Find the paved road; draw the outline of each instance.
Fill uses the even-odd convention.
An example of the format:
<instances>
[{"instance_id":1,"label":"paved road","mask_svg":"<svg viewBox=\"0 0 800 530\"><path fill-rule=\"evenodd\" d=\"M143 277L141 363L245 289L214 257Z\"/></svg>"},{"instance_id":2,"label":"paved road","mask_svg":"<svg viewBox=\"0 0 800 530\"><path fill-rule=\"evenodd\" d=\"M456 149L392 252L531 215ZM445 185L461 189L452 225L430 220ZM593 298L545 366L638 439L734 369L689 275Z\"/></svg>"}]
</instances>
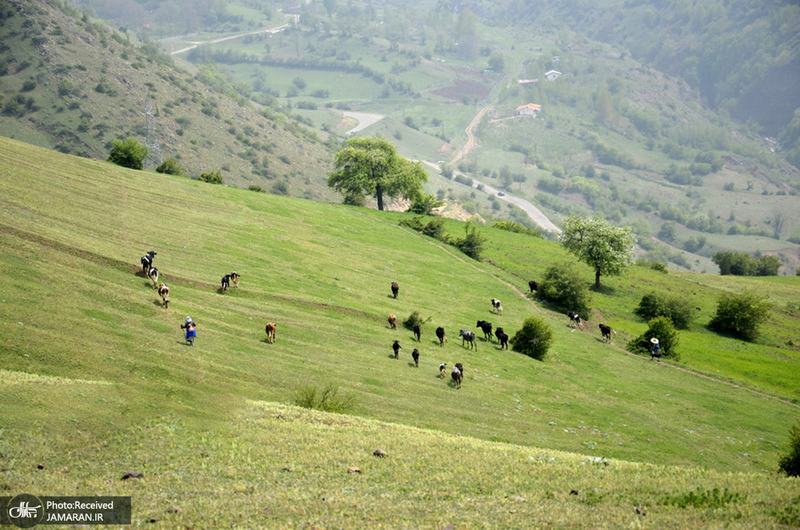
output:
<instances>
[{"instance_id":1,"label":"paved road","mask_svg":"<svg viewBox=\"0 0 800 530\"><path fill-rule=\"evenodd\" d=\"M501 191L488 184L484 183L473 178L458 171L454 170L454 174L460 174L472 179L474 188L483 185L483 191L489 194L497 196L497 198L513 204L519 207L528 214L531 219L544 230L560 234L562 230L553 223L535 206L527 200L520 198L506 192L502 196L498 195ZM422 162L437 170L441 170L438 164L426 161Z\"/></svg>"},{"instance_id":2,"label":"paved road","mask_svg":"<svg viewBox=\"0 0 800 530\"><path fill-rule=\"evenodd\" d=\"M384 115L372 114L348 111L343 111L342 114L355 119L359 122L356 127L346 132L347 135L352 135L370 126L384 118Z\"/></svg>"},{"instance_id":3,"label":"paved road","mask_svg":"<svg viewBox=\"0 0 800 530\"><path fill-rule=\"evenodd\" d=\"M183 53L196 48L201 45L208 44L212 44L240 38L250 35L254 35L264 33L268 33L273 34L282 31L291 25L288 23L274 28L265 29L242 33L225 37L224 37L209 41L203 41L189 42L193 45L182 49L171 52L172 55ZM295 17L295 25L300 15L290 15Z\"/></svg>"}]
</instances>

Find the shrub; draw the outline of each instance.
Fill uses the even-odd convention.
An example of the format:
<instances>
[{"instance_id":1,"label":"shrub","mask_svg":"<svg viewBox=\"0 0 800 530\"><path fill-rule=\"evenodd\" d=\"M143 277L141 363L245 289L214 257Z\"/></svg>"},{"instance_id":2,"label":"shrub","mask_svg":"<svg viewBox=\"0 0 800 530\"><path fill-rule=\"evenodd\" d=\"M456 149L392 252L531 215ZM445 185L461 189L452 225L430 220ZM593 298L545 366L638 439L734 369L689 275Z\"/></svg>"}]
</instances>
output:
<instances>
[{"instance_id":1,"label":"shrub","mask_svg":"<svg viewBox=\"0 0 800 530\"><path fill-rule=\"evenodd\" d=\"M449 237L445 233L444 228L445 222L443 218L437 218L433 219L421 230L423 234L436 239L442 241L446 243L449 242Z\"/></svg>"},{"instance_id":2,"label":"shrub","mask_svg":"<svg viewBox=\"0 0 800 530\"><path fill-rule=\"evenodd\" d=\"M214 184L223 184L223 178L221 174L217 171L213 172L202 172L198 178L199 181Z\"/></svg>"},{"instance_id":3,"label":"shrub","mask_svg":"<svg viewBox=\"0 0 800 530\"><path fill-rule=\"evenodd\" d=\"M639 305L633 312L647 320L662 316L670 318L676 328L681 329L687 329L693 320L695 315L695 311L689 302L678 297L668 296L663 294L649 293L642 297Z\"/></svg>"},{"instance_id":4,"label":"shrub","mask_svg":"<svg viewBox=\"0 0 800 530\"><path fill-rule=\"evenodd\" d=\"M519 330L510 341L513 350L531 357L540 361L544 359L553 341L553 332L549 325L542 319L534 317L530 317L524 321L522 329Z\"/></svg>"},{"instance_id":5,"label":"shrub","mask_svg":"<svg viewBox=\"0 0 800 530\"><path fill-rule=\"evenodd\" d=\"M573 264L559 264L550 266L546 271L536 293L537 298L550 304L563 312L572 311L577 313L584 319L588 319L591 299L591 295L588 284L583 280L581 274Z\"/></svg>"},{"instance_id":6,"label":"shrub","mask_svg":"<svg viewBox=\"0 0 800 530\"><path fill-rule=\"evenodd\" d=\"M709 327L718 332L729 333L749 341L753 340L760 334L759 327L765 321L772 306L767 300L767 295L759 295L752 291L746 289L742 294L727 293L718 298L716 314L709 323Z\"/></svg>"},{"instance_id":7,"label":"shrub","mask_svg":"<svg viewBox=\"0 0 800 530\"><path fill-rule=\"evenodd\" d=\"M321 390L312 385L304 385L299 388L295 398L295 404L301 407L329 412L339 413L343 413L352 408L354 404L354 397L349 395L344 395L340 393L338 385L331 383L327 383Z\"/></svg>"},{"instance_id":8,"label":"shrub","mask_svg":"<svg viewBox=\"0 0 800 530\"><path fill-rule=\"evenodd\" d=\"M128 168L139 170L143 169L143 162L149 153L149 149L132 138L129 138L123 141L117 140L113 141L110 154L107 160L117 165Z\"/></svg>"},{"instance_id":9,"label":"shrub","mask_svg":"<svg viewBox=\"0 0 800 530\"><path fill-rule=\"evenodd\" d=\"M156 168L156 172L165 174L176 175L182 175L185 170L174 158L167 158Z\"/></svg>"},{"instance_id":10,"label":"shrub","mask_svg":"<svg viewBox=\"0 0 800 530\"><path fill-rule=\"evenodd\" d=\"M651 346L650 338L658 338L662 354L665 358L671 358L677 361L680 357L676 350L679 340L678 334L670 318L664 316L660 316L649 321L647 331L643 334L629 342L627 346L628 350L635 353L645 354L649 354Z\"/></svg>"},{"instance_id":11,"label":"shrub","mask_svg":"<svg viewBox=\"0 0 800 530\"><path fill-rule=\"evenodd\" d=\"M266 193L266 192L262 187L257 185L253 184L249 185L247 189L250 191L261 193Z\"/></svg>"},{"instance_id":12,"label":"shrub","mask_svg":"<svg viewBox=\"0 0 800 530\"><path fill-rule=\"evenodd\" d=\"M432 215L433 210L442 206L443 206L444 202L435 198L433 195L420 193L417 197L416 196L408 210L409 212L424 215Z\"/></svg>"},{"instance_id":13,"label":"shrub","mask_svg":"<svg viewBox=\"0 0 800 530\"><path fill-rule=\"evenodd\" d=\"M515 233L519 233L534 237L543 238L543 233L539 230L535 230L525 226L520 223L513 221L500 221L493 223L492 227L497 228ZM494 200L494 195L489 198Z\"/></svg>"},{"instance_id":14,"label":"shrub","mask_svg":"<svg viewBox=\"0 0 800 530\"><path fill-rule=\"evenodd\" d=\"M800 477L800 422L791 428L789 434L790 434L789 451L788 453L780 457L778 464L780 469L789 476Z\"/></svg>"},{"instance_id":15,"label":"shrub","mask_svg":"<svg viewBox=\"0 0 800 530\"><path fill-rule=\"evenodd\" d=\"M409 316L403 323L404 327L409 330L412 330L415 325L421 326L425 323L431 320L431 317L425 320L423 320L418 311L414 310Z\"/></svg>"},{"instance_id":16,"label":"shrub","mask_svg":"<svg viewBox=\"0 0 800 530\"><path fill-rule=\"evenodd\" d=\"M416 216L410 219L405 219L401 220L399 224L407 227L418 232L422 232L424 230L425 226L422 221L423 221L423 216Z\"/></svg>"},{"instance_id":17,"label":"shrub","mask_svg":"<svg viewBox=\"0 0 800 530\"><path fill-rule=\"evenodd\" d=\"M353 206L362 207L366 207L366 198L363 194L356 192L352 192L350 193L346 193L343 197L343 204Z\"/></svg>"},{"instance_id":18,"label":"shrub","mask_svg":"<svg viewBox=\"0 0 800 530\"><path fill-rule=\"evenodd\" d=\"M478 232L476 227L466 223L465 228L465 237L457 240L453 242L454 246L470 257L480 261L486 239L483 235Z\"/></svg>"}]
</instances>

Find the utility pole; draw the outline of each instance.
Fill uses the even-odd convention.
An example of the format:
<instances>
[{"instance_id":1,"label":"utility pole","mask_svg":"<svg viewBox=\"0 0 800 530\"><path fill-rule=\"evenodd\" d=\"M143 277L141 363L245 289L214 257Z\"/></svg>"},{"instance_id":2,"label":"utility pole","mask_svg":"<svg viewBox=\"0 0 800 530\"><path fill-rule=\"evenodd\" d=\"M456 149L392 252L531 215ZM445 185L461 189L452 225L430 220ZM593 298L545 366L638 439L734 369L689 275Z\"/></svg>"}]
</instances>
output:
<instances>
[{"instance_id":1,"label":"utility pole","mask_svg":"<svg viewBox=\"0 0 800 530\"><path fill-rule=\"evenodd\" d=\"M156 167L162 163L163 159L155 129L155 117L151 100L148 98L145 103L145 108L144 112L146 120L146 133L145 146L149 149L149 153L144 165L146 169L149 163L153 163Z\"/></svg>"}]
</instances>

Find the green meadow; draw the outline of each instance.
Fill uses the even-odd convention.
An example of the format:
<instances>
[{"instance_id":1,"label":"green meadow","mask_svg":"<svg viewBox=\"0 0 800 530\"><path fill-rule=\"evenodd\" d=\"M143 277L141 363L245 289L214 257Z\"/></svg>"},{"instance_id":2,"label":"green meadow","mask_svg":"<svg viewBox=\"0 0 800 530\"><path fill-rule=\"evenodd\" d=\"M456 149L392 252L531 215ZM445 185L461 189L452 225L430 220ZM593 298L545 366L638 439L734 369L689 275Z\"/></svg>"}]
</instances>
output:
<instances>
[{"instance_id":1,"label":"green meadow","mask_svg":"<svg viewBox=\"0 0 800 530\"><path fill-rule=\"evenodd\" d=\"M103 162L67 156L0 138L0 406L0 483L8 494L133 495L135 527L157 518L165 527L621 527L776 527L800 524L800 482L777 474L777 458L787 450L788 431L800 415L796 301L800 285L794 278L743 279L633 268L622 278L607 278L593 300L593 315L584 331L569 327L567 318L526 296L527 284L552 264L574 260L553 242L481 227L488 241L484 262L477 262L442 244L398 225L408 216L257 193L160 174L127 170ZM700 309L694 326L681 334L681 361L656 363L624 351L625 342L647 328L631 311L649 290L671 290L691 298ZM746 286L768 293L776 305L760 339L751 345L706 330L718 294ZM554 330L555 342L543 363L479 339L477 352L462 347L457 333L487 319L512 335L529 315L543 318ZM345 415L294 407L300 389L331 384L353 401ZM150 281L140 274L139 258L151 249L157 252L154 262L171 291L169 309L163 309ZM414 310L426 319L419 344L406 329L389 330L388 313L404 320ZM440 362L463 362L467 374L461 391L437 376ZM186 345L179 326L188 314L199 324L195 346ZM221 294L219 278L235 269L241 276L240 288ZM596 325L603 320L619 331L611 345L602 342ZM266 343L265 323L277 322L277 342ZM440 348L432 331L445 326L450 341ZM144 479L120 481L126 470L143 471ZM503 315L491 313L490 297L503 300ZM448 233L460 237L464 224L447 221ZM398 360L393 359L391 345L396 338L403 346ZM421 353L419 369L410 360L415 346ZM399 298L391 298L390 282L400 283ZM376 448L388 452L386 459L371 455Z\"/></svg>"}]
</instances>

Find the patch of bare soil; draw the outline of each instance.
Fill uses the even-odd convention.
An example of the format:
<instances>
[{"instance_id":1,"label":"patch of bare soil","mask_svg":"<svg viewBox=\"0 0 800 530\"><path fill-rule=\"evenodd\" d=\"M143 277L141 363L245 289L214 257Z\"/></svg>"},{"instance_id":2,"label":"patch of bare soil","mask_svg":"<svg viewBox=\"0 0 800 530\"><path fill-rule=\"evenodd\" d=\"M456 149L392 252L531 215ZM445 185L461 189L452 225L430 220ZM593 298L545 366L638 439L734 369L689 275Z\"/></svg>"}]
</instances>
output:
<instances>
[{"instance_id":1,"label":"patch of bare soil","mask_svg":"<svg viewBox=\"0 0 800 530\"><path fill-rule=\"evenodd\" d=\"M491 86L472 81L460 80L453 84L433 91L433 93L453 100L460 101L465 97L472 99L482 100L488 96L491 91Z\"/></svg>"}]
</instances>

